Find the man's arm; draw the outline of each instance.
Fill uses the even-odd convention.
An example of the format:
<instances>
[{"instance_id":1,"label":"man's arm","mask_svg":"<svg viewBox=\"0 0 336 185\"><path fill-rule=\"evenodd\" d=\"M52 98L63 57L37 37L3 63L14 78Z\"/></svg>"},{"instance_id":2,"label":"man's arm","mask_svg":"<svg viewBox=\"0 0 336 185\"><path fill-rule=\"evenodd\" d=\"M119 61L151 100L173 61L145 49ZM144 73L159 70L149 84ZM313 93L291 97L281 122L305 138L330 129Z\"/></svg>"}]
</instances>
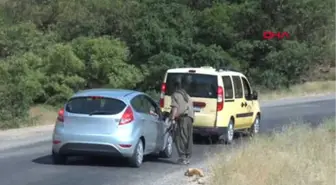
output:
<instances>
[{"instance_id":1,"label":"man's arm","mask_svg":"<svg viewBox=\"0 0 336 185\"><path fill-rule=\"evenodd\" d=\"M170 117L172 120L176 120L175 119L177 116L177 112L178 104L177 100L176 95L174 92L171 97L171 113Z\"/></svg>"}]
</instances>

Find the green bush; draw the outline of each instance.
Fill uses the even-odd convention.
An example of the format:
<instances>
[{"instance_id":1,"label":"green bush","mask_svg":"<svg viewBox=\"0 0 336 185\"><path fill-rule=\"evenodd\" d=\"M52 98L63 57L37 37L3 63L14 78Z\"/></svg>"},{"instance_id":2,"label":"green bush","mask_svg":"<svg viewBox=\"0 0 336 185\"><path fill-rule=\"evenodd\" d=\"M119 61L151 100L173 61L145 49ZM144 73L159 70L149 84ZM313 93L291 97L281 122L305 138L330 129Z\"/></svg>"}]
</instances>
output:
<instances>
[{"instance_id":1,"label":"green bush","mask_svg":"<svg viewBox=\"0 0 336 185\"><path fill-rule=\"evenodd\" d=\"M57 105L62 104L75 92L82 89L101 87L135 89L148 92L153 96L157 96L164 73L167 69L177 67L194 67L208 65L219 68L233 68L241 71L249 77L254 85L266 89L277 89L301 83L309 80L334 78L334 75L324 75L325 71L317 69L334 67L335 51L334 25L335 4L333 0L318 1L308 0L284 1L276 0L224 1L205 1L123 0L58 0L50 1L28 0L11 0L0 3L0 73L1 114L0 122L10 123L9 127L17 127L15 120L27 117L27 111L32 104L44 104ZM262 34L266 29L275 32L290 32L290 38L282 40L262 40Z\"/></svg>"}]
</instances>

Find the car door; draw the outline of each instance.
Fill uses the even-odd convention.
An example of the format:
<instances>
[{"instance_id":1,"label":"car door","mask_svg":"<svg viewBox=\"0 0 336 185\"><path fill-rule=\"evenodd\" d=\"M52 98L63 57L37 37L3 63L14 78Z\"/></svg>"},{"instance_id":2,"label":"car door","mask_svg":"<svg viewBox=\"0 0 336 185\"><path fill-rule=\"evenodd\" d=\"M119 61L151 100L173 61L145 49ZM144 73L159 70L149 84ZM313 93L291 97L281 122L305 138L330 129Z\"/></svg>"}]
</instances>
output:
<instances>
[{"instance_id":1,"label":"car door","mask_svg":"<svg viewBox=\"0 0 336 185\"><path fill-rule=\"evenodd\" d=\"M142 95L145 111L146 116L145 114L147 124L145 129L150 133L146 141L148 144L151 150L150 152L152 152L156 150L158 137L159 135L158 130L159 122L160 122L159 118L159 114L156 109L156 105L154 101L152 101L148 96Z\"/></svg>"},{"instance_id":2,"label":"car door","mask_svg":"<svg viewBox=\"0 0 336 185\"><path fill-rule=\"evenodd\" d=\"M160 108L158 104L151 98L147 96L146 97L147 99L150 104L150 114L152 117L154 124L155 122L153 129L153 136L155 136L156 135L154 147L156 151L157 150L161 149L164 143L164 133L165 129L163 121L163 116Z\"/></svg>"},{"instance_id":3,"label":"car door","mask_svg":"<svg viewBox=\"0 0 336 185\"><path fill-rule=\"evenodd\" d=\"M151 143L149 142L153 139L150 138L152 137L151 130L149 129L152 125L151 120L148 114L149 111L147 110L149 109L144 100L144 96L142 95L138 95L131 100L131 104L133 108L137 118L139 118L139 120L137 122L138 126L140 126L143 134L145 138L146 143L145 150L146 153L151 152L153 149L153 147Z\"/></svg>"},{"instance_id":4,"label":"car door","mask_svg":"<svg viewBox=\"0 0 336 185\"><path fill-rule=\"evenodd\" d=\"M235 128L241 128L244 126L245 120L246 116L245 118L245 102L246 102L244 97L243 96L243 91L242 82L240 76L236 75L233 75L232 77L234 89L234 97L235 99L233 109L234 107L235 113Z\"/></svg>"},{"instance_id":5,"label":"car door","mask_svg":"<svg viewBox=\"0 0 336 185\"><path fill-rule=\"evenodd\" d=\"M250 85L246 77L242 76L241 77L243 84L244 97L245 101L247 104L247 106L245 106L245 112L246 110L244 126L248 126L252 124L253 120L253 105L252 94L252 90Z\"/></svg>"}]
</instances>

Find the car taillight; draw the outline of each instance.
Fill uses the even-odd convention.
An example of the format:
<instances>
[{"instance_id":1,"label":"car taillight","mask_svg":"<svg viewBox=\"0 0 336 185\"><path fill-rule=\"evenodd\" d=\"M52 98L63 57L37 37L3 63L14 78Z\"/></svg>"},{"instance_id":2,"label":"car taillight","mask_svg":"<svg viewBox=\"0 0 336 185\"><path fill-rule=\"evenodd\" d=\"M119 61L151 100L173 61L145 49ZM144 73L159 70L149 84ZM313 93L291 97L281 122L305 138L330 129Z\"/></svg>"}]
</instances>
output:
<instances>
[{"instance_id":1,"label":"car taillight","mask_svg":"<svg viewBox=\"0 0 336 185\"><path fill-rule=\"evenodd\" d=\"M61 108L58 113L57 121L58 120L60 122L64 122L64 108Z\"/></svg>"},{"instance_id":2,"label":"car taillight","mask_svg":"<svg viewBox=\"0 0 336 185\"><path fill-rule=\"evenodd\" d=\"M223 87L221 87L219 86L217 90L217 111L221 111L223 109L224 105L224 99L223 97L224 91Z\"/></svg>"},{"instance_id":3,"label":"car taillight","mask_svg":"<svg viewBox=\"0 0 336 185\"><path fill-rule=\"evenodd\" d=\"M132 109L129 105L122 116L121 121L120 119L119 125L122 125L127 124L133 121L134 119L134 117Z\"/></svg>"},{"instance_id":4,"label":"car taillight","mask_svg":"<svg viewBox=\"0 0 336 185\"><path fill-rule=\"evenodd\" d=\"M162 83L161 87L160 102L160 107L163 108L164 106L164 98L166 90L166 83Z\"/></svg>"}]
</instances>

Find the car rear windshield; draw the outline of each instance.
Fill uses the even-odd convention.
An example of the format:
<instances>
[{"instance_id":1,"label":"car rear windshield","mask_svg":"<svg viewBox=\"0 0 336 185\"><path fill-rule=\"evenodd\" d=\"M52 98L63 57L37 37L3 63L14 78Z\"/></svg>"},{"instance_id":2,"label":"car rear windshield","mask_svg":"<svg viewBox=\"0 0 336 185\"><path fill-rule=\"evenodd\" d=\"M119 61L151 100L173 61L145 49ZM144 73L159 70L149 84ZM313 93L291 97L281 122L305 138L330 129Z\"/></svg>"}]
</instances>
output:
<instances>
[{"instance_id":1,"label":"car rear windshield","mask_svg":"<svg viewBox=\"0 0 336 185\"><path fill-rule=\"evenodd\" d=\"M66 105L66 111L71 113L80 114L109 114L111 115L120 113L126 106L126 104L122 101L117 99L101 97L77 97L69 100Z\"/></svg>"},{"instance_id":2,"label":"car rear windshield","mask_svg":"<svg viewBox=\"0 0 336 185\"><path fill-rule=\"evenodd\" d=\"M187 78L191 78L191 83L188 87L184 87L187 92L191 97L210 98L217 98L217 89L218 85L217 80L217 76L211 75L202 74L182 73L168 73L166 83L167 92L166 92L169 96L173 93L174 89L174 86L173 81L175 77L191 76Z\"/></svg>"}]
</instances>

